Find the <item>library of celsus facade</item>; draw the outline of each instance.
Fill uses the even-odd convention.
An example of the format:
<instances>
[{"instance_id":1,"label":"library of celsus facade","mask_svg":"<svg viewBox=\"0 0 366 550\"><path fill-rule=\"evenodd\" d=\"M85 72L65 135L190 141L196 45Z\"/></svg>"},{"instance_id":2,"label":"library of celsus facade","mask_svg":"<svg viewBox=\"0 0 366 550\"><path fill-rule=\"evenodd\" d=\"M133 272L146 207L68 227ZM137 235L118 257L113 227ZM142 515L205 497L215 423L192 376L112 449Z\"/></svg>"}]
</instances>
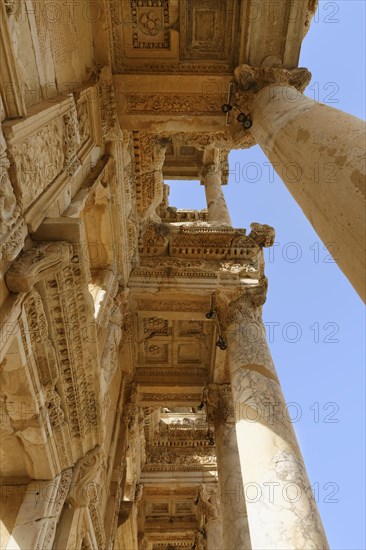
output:
<instances>
[{"instance_id":1,"label":"library of celsus facade","mask_svg":"<svg viewBox=\"0 0 366 550\"><path fill-rule=\"evenodd\" d=\"M268 289L262 249L274 245L275 229L256 220L243 220L243 227L233 227L221 186L228 183L228 152L260 145L323 242L337 242L339 267L364 299L364 204L363 123L351 115L308 99L303 93L312 76L307 68L298 68L301 45L315 12L317 0L1 0L0 67L1 115L0 153L1 333L0 347L1 411L1 549L115 550L202 550L327 549L328 544L268 346L261 313ZM206 190L207 209L178 210L169 205L169 189L164 180L199 180ZM313 162L336 165L340 177L319 182L313 176ZM294 182L293 166L301 169L301 182Z\"/></svg>"}]
</instances>

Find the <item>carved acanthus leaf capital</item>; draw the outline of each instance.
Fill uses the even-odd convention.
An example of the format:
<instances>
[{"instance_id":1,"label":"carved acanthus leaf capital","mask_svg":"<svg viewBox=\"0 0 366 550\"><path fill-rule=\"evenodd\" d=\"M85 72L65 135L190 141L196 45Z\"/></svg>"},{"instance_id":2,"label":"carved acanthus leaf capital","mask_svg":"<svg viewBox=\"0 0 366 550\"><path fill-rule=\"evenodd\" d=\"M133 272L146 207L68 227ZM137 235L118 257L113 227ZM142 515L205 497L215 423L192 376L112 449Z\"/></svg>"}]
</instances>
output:
<instances>
[{"instance_id":1,"label":"carved acanthus leaf capital","mask_svg":"<svg viewBox=\"0 0 366 550\"><path fill-rule=\"evenodd\" d=\"M244 64L239 66L234 70L235 79L237 83L239 92L245 93L249 92L255 94L265 87L272 84L276 84L295 87L299 91L303 92L309 83L312 75L307 68L295 68L290 70L280 67L254 67Z\"/></svg>"},{"instance_id":2,"label":"carved acanthus leaf capital","mask_svg":"<svg viewBox=\"0 0 366 550\"><path fill-rule=\"evenodd\" d=\"M310 82L312 76L309 70L305 68L295 68L290 70L280 67L253 67L244 64L237 67L234 72L234 75L237 86L237 92L235 96L237 106L244 112L250 112L250 105L253 101L258 93L264 88L270 85L280 85L294 88L300 92L303 92Z\"/></svg>"},{"instance_id":3,"label":"carved acanthus leaf capital","mask_svg":"<svg viewBox=\"0 0 366 550\"><path fill-rule=\"evenodd\" d=\"M213 384L209 389L209 405L212 409L215 427L217 430L222 424L231 423L235 423L235 414L232 393L230 384L223 384L219 385Z\"/></svg>"},{"instance_id":4,"label":"carved acanthus leaf capital","mask_svg":"<svg viewBox=\"0 0 366 550\"><path fill-rule=\"evenodd\" d=\"M221 327L225 331L231 325L242 321L251 322L261 322L262 310L261 306L265 303L268 283L265 277L260 285L255 287L238 290L229 290L223 289L217 290L215 294L217 311Z\"/></svg>"},{"instance_id":5,"label":"carved acanthus leaf capital","mask_svg":"<svg viewBox=\"0 0 366 550\"><path fill-rule=\"evenodd\" d=\"M210 162L212 163L203 164L202 166L201 173L203 178L207 176L208 175L219 174L220 176L221 172L221 167L219 163Z\"/></svg>"}]
</instances>

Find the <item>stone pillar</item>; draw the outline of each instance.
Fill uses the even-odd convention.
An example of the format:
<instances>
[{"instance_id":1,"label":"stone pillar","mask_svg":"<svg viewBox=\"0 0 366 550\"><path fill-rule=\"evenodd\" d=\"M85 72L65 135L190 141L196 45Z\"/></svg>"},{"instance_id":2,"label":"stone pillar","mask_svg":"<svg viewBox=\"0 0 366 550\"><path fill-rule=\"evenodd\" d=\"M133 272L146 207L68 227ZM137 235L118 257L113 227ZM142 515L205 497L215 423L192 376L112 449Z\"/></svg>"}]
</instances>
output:
<instances>
[{"instance_id":1,"label":"stone pillar","mask_svg":"<svg viewBox=\"0 0 366 550\"><path fill-rule=\"evenodd\" d=\"M229 384L222 384L212 388L209 399L214 408L215 439L220 496L223 537L223 548L227 549L246 550L251 549L247 512L243 489L243 484L237 442L235 426L235 418L231 388Z\"/></svg>"},{"instance_id":2,"label":"stone pillar","mask_svg":"<svg viewBox=\"0 0 366 550\"><path fill-rule=\"evenodd\" d=\"M303 68L292 71L273 69L271 73L262 69L253 69L244 66L236 68L236 76L253 123L251 130L252 134L271 162L273 166L339 266L361 297L366 300L366 288L364 277L366 261L365 246L366 201L365 196L366 166L364 159L365 137L365 123L361 120L332 107L319 103L304 96L302 92L309 80ZM249 89L258 91L250 97Z\"/></svg>"},{"instance_id":3,"label":"stone pillar","mask_svg":"<svg viewBox=\"0 0 366 550\"><path fill-rule=\"evenodd\" d=\"M56 528L70 486L72 475L71 468L63 472L51 481L32 481L28 486L9 540L6 546L6 550L16 550L20 548L53 548L53 543L55 538Z\"/></svg>"},{"instance_id":4,"label":"stone pillar","mask_svg":"<svg viewBox=\"0 0 366 550\"><path fill-rule=\"evenodd\" d=\"M265 285L261 288L246 290L221 290L217 292L217 308L226 339L236 422L237 440L247 508L252 548L256 550L309 549L328 549L328 545L297 441L267 344L264 326L261 319L261 306L265 298Z\"/></svg>"},{"instance_id":5,"label":"stone pillar","mask_svg":"<svg viewBox=\"0 0 366 550\"><path fill-rule=\"evenodd\" d=\"M220 505L220 497L217 485L213 484L203 484L200 489L199 494L199 498L201 510L201 513L204 519L204 527L206 534L206 544L207 550L220 550L224 548L221 516Z\"/></svg>"},{"instance_id":6,"label":"stone pillar","mask_svg":"<svg viewBox=\"0 0 366 550\"><path fill-rule=\"evenodd\" d=\"M226 547L223 544L222 528L221 519L212 519L205 524L206 538L206 542L207 550L220 550Z\"/></svg>"},{"instance_id":7,"label":"stone pillar","mask_svg":"<svg viewBox=\"0 0 366 550\"><path fill-rule=\"evenodd\" d=\"M219 162L213 162L209 164L204 164L202 171L202 182L205 187L205 191L208 211L208 221L217 223L221 225L226 225L231 226L232 224L230 216L222 190L221 183L221 171Z\"/></svg>"}]
</instances>

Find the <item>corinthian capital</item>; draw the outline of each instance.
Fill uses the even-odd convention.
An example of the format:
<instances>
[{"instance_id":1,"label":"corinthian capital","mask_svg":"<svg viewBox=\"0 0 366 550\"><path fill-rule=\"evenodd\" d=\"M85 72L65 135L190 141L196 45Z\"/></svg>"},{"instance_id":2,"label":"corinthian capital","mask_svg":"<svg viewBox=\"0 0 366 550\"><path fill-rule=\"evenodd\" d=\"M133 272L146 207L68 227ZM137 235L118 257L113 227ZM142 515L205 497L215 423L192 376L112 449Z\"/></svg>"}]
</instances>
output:
<instances>
[{"instance_id":1,"label":"corinthian capital","mask_svg":"<svg viewBox=\"0 0 366 550\"><path fill-rule=\"evenodd\" d=\"M230 384L213 384L209 389L209 404L213 410L213 416L215 425L215 429L218 429L222 424L235 423L235 414L232 393Z\"/></svg>"},{"instance_id":2,"label":"corinthian capital","mask_svg":"<svg viewBox=\"0 0 366 550\"><path fill-rule=\"evenodd\" d=\"M264 278L262 284L253 288L248 288L237 290L231 290L223 289L217 290L215 295L216 299L216 306L221 327L225 330L234 323L243 321L254 322L261 322L262 309L261 306L265 303L268 284L266 278Z\"/></svg>"},{"instance_id":3,"label":"corinthian capital","mask_svg":"<svg viewBox=\"0 0 366 550\"><path fill-rule=\"evenodd\" d=\"M295 88L298 92L303 92L311 80L311 73L305 68L297 68L290 70L279 67L253 67L244 64L237 67L234 72L235 81L237 86L237 91L235 95L235 100L236 104L243 112L250 113L250 107L259 92L264 88L270 85L278 85Z\"/></svg>"},{"instance_id":4,"label":"corinthian capital","mask_svg":"<svg viewBox=\"0 0 366 550\"><path fill-rule=\"evenodd\" d=\"M207 164L202 164L202 168L201 171L202 177L204 177L208 175L217 174L221 174L221 168L219 163L216 163L212 162Z\"/></svg>"},{"instance_id":5,"label":"corinthian capital","mask_svg":"<svg viewBox=\"0 0 366 550\"><path fill-rule=\"evenodd\" d=\"M289 70L281 67L253 67L244 64L237 67L234 72L235 78L239 92L256 94L263 88L269 85L274 84L289 86L295 87L299 91L303 92L309 83L312 75L308 69L304 68L297 68Z\"/></svg>"}]
</instances>

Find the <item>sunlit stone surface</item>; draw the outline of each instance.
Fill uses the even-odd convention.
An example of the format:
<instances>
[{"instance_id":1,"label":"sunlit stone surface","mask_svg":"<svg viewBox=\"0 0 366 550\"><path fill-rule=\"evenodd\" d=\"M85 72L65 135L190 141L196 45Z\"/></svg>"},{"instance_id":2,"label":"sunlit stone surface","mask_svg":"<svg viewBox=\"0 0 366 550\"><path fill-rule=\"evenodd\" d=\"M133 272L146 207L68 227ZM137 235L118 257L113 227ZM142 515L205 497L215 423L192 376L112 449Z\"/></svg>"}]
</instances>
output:
<instances>
[{"instance_id":1,"label":"sunlit stone surface","mask_svg":"<svg viewBox=\"0 0 366 550\"><path fill-rule=\"evenodd\" d=\"M301 189L284 176L284 180L323 240L339 240L339 265L359 291L362 209L356 140L359 122L345 114L309 101L301 93L310 76L306 69L296 69L302 41L312 18L315 2L263 2L259 15L253 1L147 0L78 2L5 0L0 4L1 84L0 182L1 432L0 478L2 495L0 543L1 549L116 550L173 550L326 549L327 543L292 427L284 415L270 414L284 400L265 339L260 310L266 296L263 249L274 242L274 228L253 222L249 228L233 228L222 190L228 179L228 155L231 149L249 148L258 142L275 166L294 161L306 172L308 160L330 159L340 163L340 181L321 192L305 177ZM180 211L170 206L164 178L200 180L205 187L208 209ZM221 105L236 101L237 107L225 114ZM299 93L296 102L287 101L284 92ZM253 500L252 488L263 489L261 498ZM236 119L240 108L246 116L246 125Z\"/></svg>"}]
</instances>

